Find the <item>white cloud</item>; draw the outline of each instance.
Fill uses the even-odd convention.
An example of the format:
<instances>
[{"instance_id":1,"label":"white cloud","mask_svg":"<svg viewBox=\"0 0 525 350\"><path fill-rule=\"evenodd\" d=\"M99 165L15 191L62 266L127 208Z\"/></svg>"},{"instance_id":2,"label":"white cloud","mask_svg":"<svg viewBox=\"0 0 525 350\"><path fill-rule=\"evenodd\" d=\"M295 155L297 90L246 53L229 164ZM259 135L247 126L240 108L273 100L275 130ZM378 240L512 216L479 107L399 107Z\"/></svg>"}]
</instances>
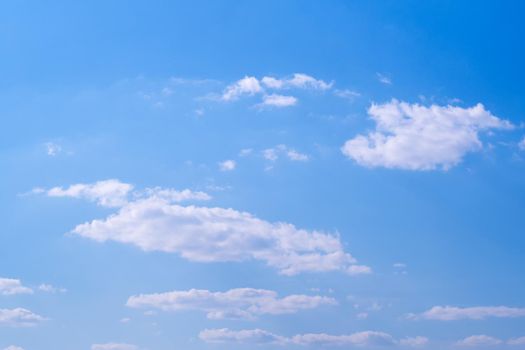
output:
<instances>
[{"instance_id":1,"label":"white cloud","mask_svg":"<svg viewBox=\"0 0 525 350\"><path fill-rule=\"evenodd\" d=\"M295 73L291 78L281 79L276 78L267 76L263 77L261 81L263 85L270 89L300 88L301 89L328 90L333 86L333 83L328 83L322 80L317 79L311 76L301 73Z\"/></svg>"},{"instance_id":2,"label":"white cloud","mask_svg":"<svg viewBox=\"0 0 525 350\"><path fill-rule=\"evenodd\" d=\"M187 189L181 190L181 191L169 188L153 187L155 188L148 188L142 192L136 192L135 195L136 198L144 198L142 197L150 198L154 197L166 200L170 202L178 203L188 201L207 201L213 198L210 195L204 192L200 191L194 191Z\"/></svg>"},{"instance_id":3,"label":"white cloud","mask_svg":"<svg viewBox=\"0 0 525 350\"><path fill-rule=\"evenodd\" d=\"M55 197L69 197L89 200L105 207L120 207L126 203L128 194L132 191L133 186L129 184L123 183L118 180L112 179L109 180L99 181L93 184L78 184L72 185L68 188L56 187L50 189L46 192L48 196Z\"/></svg>"},{"instance_id":4,"label":"white cloud","mask_svg":"<svg viewBox=\"0 0 525 350\"><path fill-rule=\"evenodd\" d=\"M12 345L10 346L9 346L3 349L6 350L25 350L21 347Z\"/></svg>"},{"instance_id":5,"label":"white cloud","mask_svg":"<svg viewBox=\"0 0 525 350\"><path fill-rule=\"evenodd\" d=\"M392 85L392 81L390 77L387 76L380 73L376 73L377 78L380 83L387 85Z\"/></svg>"},{"instance_id":6,"label":"white cloud","mask_svg":"<svg viewBox=\"0 0 525 350\"><path fill-rule=\"evenodd\" d=\"M518 145L521 150L525 150L525 137L523 137L521 141L520 141Z\"/></svg>"},{"instance_id":7,"label":"white cloud","mask_svg":"<svg viewBox=\"0 0 525 350\"><path fill-rule=\"evenodd\" d=\"M221 98L226 101L230 101L238 99L241 95L253 95L262 91L259 81L254 77L245 76L245 77L239 80L233 84L228 86L225 90Z\"/></svg>"},{"instance_id":8,"label":"white cloud","mask_svg":"<svg viewBox=\"0 0 525 350\"><path fill-rule=\"evenodd\" d=\"M522 337L516 338L515 338L508 340L507 343L509 345L525 345L525 336Z\"/></svg>"},{"instance_id":9,"label":"white cloud","mask_svg":"<svg viewBox=\"0 0 525 350\"><path fill-rule=\"evenodd\" d=\"M46 147L46 151L47 155L51 156L55 156L59 154L62 150L62 148L59 144L51 142L48 142L43 145Z\"/></svg>"},{"instance_id":10,"label":"white cloud","mask_svg":"<svg viewBox=\"0 0 525 350\"><path fill-rule=\"evenodd\" d=\"M134 245L146 251L160 251L179 254L185 259L198 262L241 261L255 260L264 262L285 275L293 275L304 272L342 271L351 274L359 270L363 271L367 268L360 266L352 268L357 262L350 254L345 252L338 236L316 231L310 231L296 228L293 224L281 222L273 223L262 220L248 213L219 207L181 206L159 196L139 198L128 202L115 213L102 220L95 220L78 225L72 230L74 234L101 242L112 241Z\"/></svg>"},{"instance_id":11,"label":"white cloud","mask_svg":"<svg viewBox=\"0 0 525 350\"><path fill-rule=\"evenodd\" d=\"M4 278L0 278L0 295L4 295L4 296L8 295L25 294L32 294L33 290L30 288L23 286L20 280L16 279Z\"/></svg>"},{"instance_id":12,"label":"white cloud","mask_svg":"<svg viewBox=\"0 0 525 350\"><path fill-rule=\"evenodd\" d=\"M373 104L367 112L376 124L375 130L367 135L359 135L347 141L341 149L344 155L354 160L361 165L369 167L381 167L414 170L432 170L440 168L446 170L458 164L467 153L477 151L482 148L482 143L478 137L481 132L493 129L512 129L512 124L493 115L480 104L470 108L432 105L428 107L417 104L411 104L404 102L394 100L384 104Z\"/></svg>"},{"instance_id":13,"label":"white cloud","mask_svg":"<svg viewBox=\"0 0 525 350\"><path fill-rule=\"evenodd\" d=\"M353 275L370 274L372 273L372 269L368 266L362 265L352 265L348 268L347 272L348 274Z\"/></svg>"},{"instance_id":14,"label":"white cloud","mask_svg":"<svg viewBox=\"0 0 525 350\"><path fill-rule=\"evenodd\" d=\"M399 343L404 346L416 347L420 347L426 345L429 341L429 339L425 337L419 336L415 336L417 337L408 337L400 340Z\"/></svg>"},{"instance_id":15,"label":"white cloud","mask_svg":"<svg viewBox=\"0 0 525 350\"><path fill-rule=\"evenodd\" d=\"M285 107L292 106L296 105L298 100L295 97L276 94L272 94L268 95L264 95L262 105L268 106L279 107Z\"/></svg>"},{"instance_id":16,"label":"white cloud","mask_svg":"<svg viewBox=\"0 0 525 350\"><path fill-rule=\"evenodd\" d=\"M94 344L91 346L91 350L136 350L139 348L136 346L131 344L119 343L106 343L104 344Z\"/></svg>"},{"instance_id":17,"label":"white cloud","mask_svg":"<svg viewBox=\"0 0 525 350\"><path fill-rule=\"evenodd\" d=\"M233 160L226 160L224 161L219 163L219 167L221 171L231 171L235 169L236 167L236 162Z\"/></svg>"},{"instance_id":18,"label":"white cloud","mask_svg":"<svg viewBox=\"0 0 525 350\"><path fill-rule=\"evenodd\" d=\"M496 338L485 335L473 335L461 340L456 343L459 346L472 347L493 346L501 344L502 342L501 340Z\"/></svg>"},{"instance_id":19,"label":"white cloud","mask_svg":"<svg viewBox=\"0 0 525 350\"><path fill-rule=\"evenodd\" d=\"M515 308L503 306L477 307L470 307L464 308L448 306L435 306L419 315L409 315L409 318L416 319L436 320L445 321L449 321L465 319L477 320L481 320L492 317L499 318L510 318L525 317L525 308Z\"/></svg>"},{"instance_id":20,"label":"white cloud","mask_svg":"<svg viewBox=\"0 0 525 350\"><path fill-rule=\"evenodd\" d=\"M38 323L46 320L45 318L30 311L26 309L20 308L16 308L14 309L0 309L0 326L25 327L35 326Z\"/></svg>"},{"instance_id":21,"label":"white cloud","mask_svg":"<svg viewBox=\"0 0 525 350\"><path fill-rule=\"evenodd\" d=\"M213 292L206 290L199 290L193 289L186 291L175 291L164 293L148 294L129 297L127 307L140 308L155 308L165 311L198 310L206 312L209 319L254 319L257 315L270 314L274 315L295 313L301 310L317 308L323 305L336 305L335 299L321 296L292 295L282 298L278 298L276 291L248 288L241 288L220 292Z\"/></svg>"},{"instance_id":22,"label":"white cloud","mask_svg":"<svg viewBox=\"0 0 525 350\"><path fill-rule=\"evenodd\" d=\"M46 284L41 284L38 286L38 290L40 290L40 291L54 294L59 293L66 293L67 291L67 289L53 286L54 285Z\"/></svg>"},{"instance_id":23,"label":"white cloud","mask_svg":"<svg viewBox=\"0 0 525 350\"><path fill-rule=\"evenodd\" d=\"M352 101L361 96L361 94L355 91L354 91L346 89L342 90L335 90L334 93L338 97Z\"/></svg>"},{"instance_id":24,"label":"white cloud","mask_svg":"<svg viewBox=\"0 0 525 350\"><path fill-rule=\"evenodd\" d=\"M384 346L395 345L396 341L392 336L384 332L368 331L360 332L347 335L331 335L322 333L316 334L301 334L290 337L283 337L261 329L244 330L236 331L224 328L222 329L207 329L199 333L200 339L212 343L226 343L224 342L255 344L268 344L285 345L289 344L311 346Z\"/></svg>"},{"instance_id":25,"label":"white cloud","mask_svg":"<svg viewBox=\"0 0 525 350\"><path fill-rule=\"evenodd\" d=\"M262 153L264 158L270 161L274 161L278 160L281 155L283 155L292 161L298 161L305 162L309 160L309 155L301 153L292 148L289 147L283 144L281 144L274 147L263 150Z\"/></svg>"}]
</instances>

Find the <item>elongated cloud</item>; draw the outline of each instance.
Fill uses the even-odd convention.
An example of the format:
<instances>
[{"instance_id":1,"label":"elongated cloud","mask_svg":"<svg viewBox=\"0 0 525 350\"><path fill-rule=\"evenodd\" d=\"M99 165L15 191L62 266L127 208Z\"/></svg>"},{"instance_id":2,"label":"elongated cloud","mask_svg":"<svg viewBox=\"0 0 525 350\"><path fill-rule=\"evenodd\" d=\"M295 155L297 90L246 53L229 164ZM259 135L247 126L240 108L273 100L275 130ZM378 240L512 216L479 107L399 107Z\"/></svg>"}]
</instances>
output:
<instances>
[{"instance_id":1,"label":"elongated cloud","mask_svg":"<svg viewBox=\"0 0 525 350\"><path fill-rule=\"evenodd\" d=\"M359 135L347 141L341 149L343 154L360 164L367 167L380 167L413 170L427 170L442 169L446 170L460 163L467 153L477 151L482 148L482 143L479 138L480 134L492 130L513 128L512 124L493 115L480 104L469 108L432 105L428 107L417 104L411 104L404 102L394 100L384 104L374 104L369 108L368 113L376 125L375 130L367 135Z\"/></svg>"},{"instance_id":2,"label":"elongated cloud","mask_svg":"<svg viewBox=\"0 0 525 350\"><path fill-rule=\"evenodd\" d=\"M474 307L463 308L450 306L435 306L419 315L410 314L408 318L432 320L450 321L466 319L477 320L482 320L488 318L510 318L525 317L525 308L516 308L504 306Z\"/></svg>"},{"instance_id":3,"label":"elongated cloud","mask_svg":"<svg viewBox=\"0 0 525 350\"><path fill-rule=\"evenodd\" d=\"M384 332L372 331L366 331L343 335L333 335L322 333L316 333L300 334L290 337L285 337L260 329L239 330L237 331L223 328L221 329L207 329L200 332L199 337L203 341L211 343L230 343L253 344L295 345L312 346L320 347L329 346L334 346L351 347L356 346L360 347L369 346L391 346L399 344L407 346L413 346L413 344L398 341L389 334ZM421 337L409 338L410 339L418 339L416 342L418 347L426 338Z\"/></svg>"},{"instance_id":4,"label":"elongated cloud","mask_svg":"<svg viewBox=\"0 0 525 350\"><path fill-rule=\"evenodd\" d=\"M136 346L131 344L119 343L106 343L104 344L94 344L91 346L91 350L136 350L139 348Z\"/></svg>"},{"instance_id":5,"label":"elongated cloud","mask_svg":"<svg viewBox=\"0 0 525 350\"><path fill-rule=\"evenodd\" d=\"M105 207L120 207L126 203L128 194L132 191L133 186L114 179L99 181L93 184L78 184L72 185L66 188L58 187L51 188L46 192L48 196L55 197L69 197L89 200Z\"/></svg>"},{"instance_id":6,"label":"elongated cloud","mask_svg":"<svg viewBox=\"0 0 525 350\"><path fill-rule=\"evenodd\" d=\"M0 326L23 327L29 327L34 326L41 322L46 320L45 318L32 312L29 310L22 308L17 308L13 309L0 309Z\"/></svg>"},{"instance_id":7,"label":"elongated cloud","mask_svg":"<svg viewBox=\"0 0 525 350\"><path fill-rule=\"evenodd\" d=\"M213 292L206 290L199 290L193 289L186 291L174 291L165 293L147 294L130 297L127 302L127 307L138 308L159 309L164 311L199 310L207 313L207 317L211 319L237 318L252 319L259 315L268 314L274 315L295 313L301 310L317 308L323 305L336 305L335 299L321 296L294 295L278 298L277 293L269 290L246 288L240 288L222 292Z\"/></svg>"},{"instance_id":8,"label":"elongated cloud","mask_svg":"<svg viewBox=\"0 0 525 350\"><path fill-rule=\"evenodd\" d=\"M498 345L503 343L501 340L490 336L484 335L473 335L461 340L456 343L456 345L466 347L473 347L477 348L482 347L493 346Z\"/></svg>"},{"instance_id":9,"label":"elongated cloud","mask_svg":"<svg viewBox=\"0 0 525 350\"><path fill-rule=\"evenodd\" d=\"M262 220L248 213L225 208L215 207L184 206L173 203L170 196L160 196L161 190L157 189L151 197L144 195L127 202L115 213L102 220L95 220L78 225L72 230L74 234L101 242L112 241L134 245L145 251L159 251L178 254L185 259L198 262L243 261L255 260L264 262L286 276L305 272L343 271L351 275L369 273L370 269L361 265L356 265L356 261L350 254L345 252L338 236L316 231L310 231L296 228L293 224L280 222L274 223Z\"/></svg>"},{"instance_id":10,"label":"elongated cloud","mask_svg":"<svg viewBox=\"0 0 525 350\"><path fill-rule=\"evenodd\" d=\"M24 294L32 294L33 292L34 291L30 288L23 286L20 280L16 279L4 278L0 278L0 295L4 295L5 296L9 295Z\"/></svg>"}]
</instances>

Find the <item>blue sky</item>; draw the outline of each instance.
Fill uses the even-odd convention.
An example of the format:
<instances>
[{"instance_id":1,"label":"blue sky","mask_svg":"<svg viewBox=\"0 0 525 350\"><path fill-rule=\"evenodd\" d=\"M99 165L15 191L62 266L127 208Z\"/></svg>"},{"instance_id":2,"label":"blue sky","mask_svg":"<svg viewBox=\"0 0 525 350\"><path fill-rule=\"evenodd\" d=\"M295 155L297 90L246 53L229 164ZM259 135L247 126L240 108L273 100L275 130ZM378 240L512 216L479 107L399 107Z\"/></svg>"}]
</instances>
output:
<instances>
[{"instance_id":1,"label":"blue sky","mask_svg":"<svg viewBox=\"0 0 525 350\"><path fill-rule=\"evenodd\" d=\"M0 349L11 350L340 349L525 349L524 211L525 207L525 106L522 3L507 1L466 2L448 1L218 1L109 1L71 2L4 1L0 6L0 177L2 185L0 208Z\"/></svg>"}]
</instances>

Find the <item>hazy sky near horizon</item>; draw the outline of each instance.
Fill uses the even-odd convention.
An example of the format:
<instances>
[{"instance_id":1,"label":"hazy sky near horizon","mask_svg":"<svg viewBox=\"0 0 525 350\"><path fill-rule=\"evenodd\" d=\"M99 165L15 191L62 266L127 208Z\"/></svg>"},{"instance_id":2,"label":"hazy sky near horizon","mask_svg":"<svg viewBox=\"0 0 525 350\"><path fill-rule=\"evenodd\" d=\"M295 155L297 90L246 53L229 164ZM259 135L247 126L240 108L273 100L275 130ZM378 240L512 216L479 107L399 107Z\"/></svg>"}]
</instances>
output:
<instances>
[{"instance_id":1,"label":"hazy sky near horizon","mask_svg":"<svg viewBox=\"0 0 525 350\"><path fill-rule=\"evenodd\" d=\"M0 3L0 181L0 350L83 350L406 349L525 349L525 114L524 25L522 19L525 4L515 1L153 1L7 1Z\"/></svg>"}]
</instances>

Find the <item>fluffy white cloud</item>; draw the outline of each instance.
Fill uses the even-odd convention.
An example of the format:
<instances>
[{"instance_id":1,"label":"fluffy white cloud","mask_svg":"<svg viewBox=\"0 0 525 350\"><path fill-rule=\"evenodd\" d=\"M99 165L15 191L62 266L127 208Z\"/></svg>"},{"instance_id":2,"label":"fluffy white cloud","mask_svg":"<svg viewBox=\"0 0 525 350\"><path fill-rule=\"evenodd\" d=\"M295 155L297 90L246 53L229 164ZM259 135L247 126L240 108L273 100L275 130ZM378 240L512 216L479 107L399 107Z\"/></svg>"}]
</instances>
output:
<instances>
[{"instance_id":1,"label":"fluffy white cloud","mask_svg":"<svg viewBox=\"0 0 525 350\"><path fill-rule=\"evenodd\" d=\"M43 292L55 294L58 293L63 293L67 292L67 289L53 286L54 285L48 284L40 284L37 289Z\"/></svg>"},{"instance_id":2,"label":"fluffy white cloud","mask_svg":"<svg viewBox=\"0 0 525 350\"><path fill-rule=\"evenodd\" d=\"M502 342L501 340L496 338L485 335L473 335L461 340L456 343L459 346L472 347L493 346L501 344Z\"/></svg>"},{"instance_id":3,"label":"fluffy white cloud","mask_svg":"<svg viewBox=\"0 0 525 350\"><path fill-rule=\"evenodd\" d=\"M222 329L206 329L199 334L200 339L213 343L222 343L226 342L256 344L270 344L285 345L290 344L294 345L317 346L388 346L397 344L397 341L390 335L384 332L370 331L359 332L347 335L333 335L321 333L316 334L312 333L308 334L301 334L290 337L284 337L261 329L243 330L236 331L224 328Z\"/></svg>"},{"instance_id":4,"label":"fluffy white cloud","mask_svg":"<svg viewBox=\"0 0 525 350\"><path fill-rule=\"evenodd\" d=\"M274 161L278 160L281 155L286 157L292 161L300 161L304 162L309 160L309 155L301 153L292 148L289 147L283 144L281 144L271 148L269 148L262 151L262 154L264 158L270 161Z\"/></svg>"},{"instance_id":5,"label":"fluffy white cloud","mask_svg":"<svg viewBox=\"0 0 525 350\"><path fill-rule=\"evenodd\" d=\"M262 105L268 106L279 107L285 107L292 106L296 105L298 100L295 97L276 94L272 94L268 95L264 95Z\"/></svg>"},{"instance_id":6,"label":"fluffy white cloud","mask_svg":"<svg viewBox=\"0 0 525 350\"><path fill-rule=\"evenodd\" d=\"M301 310L316 308L322 305L336 305L335 299L321 296L292 295L282 298L278 298L276 291L248 288L240 288L222 292L211 292L207 290L199 290L193 289L186 291L175 291L164 293L148 294L129 297L127 306L135 308L154 308L166 311L193 310L200 310L207 313L207 317L211 319L238 318L254 319L257 315L268 314L272 315L295 313Z\"/></svg>"},{"instance_id":7,"label":"fluffy white cloud","mask_svg":"<svg viewBox=\"0 0 525 350\"><path fill-rule=\"evenodd\" d=\"M525 345L525 336L522 337L516 338L515 338L508 340L507 343L509 345Z\"/></svg>"},{"instance_id":8,"label":"fluffy white cloud","mask_svg":"<svg viewBox=\"0 0 525 350\"><path fill-rule=\"evenodd\" d=\"M55 197L69 197L89 200L105 207L120 207L126 203L128 194L132 191L133 186L129 184L123 183L118 180L112 179L109 180L99 181L93 184L77 184L69 186L68 188L56 187L50 189L46 192L48 196Z\"/></svg>"},{"instance_id":9,"label":"fluffy white cloud","mask_svg":"<svg viewBox=\"0 0 525 350\"><path fill-rule=\"evenodd\" d=\"M46 320L45 318L30 311L26 309L20 308L16 308L14 309L0 309L0 326L25 327L35 326L38 323Z\"/></svg>"},{"instance_id":10,"label":"fluffy white cloud","mask_svg":"<svg viewBox=\"0 0 525 350\"><path fill-rule=\"evenodd\" d=\"M517 308L502 306L478 307L470 307L464 308L448 306L435 306L419 315L410 314L408 318L419 319L449 321L465 319L482 320L490 317L503 318L508 318L525 317L525 308Z\"/></svg>"},{"instance_id":11,"label":"fluffy white cloud","mask_svg":"<svg viewBox=\"0 0 525 350\"><path fill-rule=\"evenodd\" d=\"M481 132L493 129L512 129L512 124L493 115L480 104L469 108L432 105L428 107L417 104L411 104L404 102L394 100L384 104L373 104L367 112L376 124L375 130L367 135L359 135L347 141L341 149L344 155L354 160L361 165L369 167L380 167L419 170L448 169L458 164L467 153L476 151L482 148L482 143L479 138Z\"/></svg>"},{"instance_id":12,"label":"fluffy white cloud","mask_svg":"<svg viewBox=\"0 0 525 350\"><path fill-rule=\"evenodd\" d=\"M262 91L260 84L257 78L253 77L245 76L245 77L230 85L226 88L221 98L226 101L230 101L238 99L241 95L253 95Z\"/></svg>"},{"instance_id":13,"label":"fluffy white cloud","mask_svg":"<svg viewBox=\"0 0 525 350\"><path fill-rule=\"evenodd\" d=\"M330 89L333 85L333 83L328 83L322 80L316 79L313 77L305 74L299 73L295 73L291 78L279 79L274 77L270 77L266 76L261 79L263 85L270 89L279 89L294 88L307 89L322 90L326 90Z\"/></svg>"},{"instance_id":14,"label":"fluffy white cloud","mask_svg":"<svg viewBox=\"0 0 525 350\"><path fill-rule=\"evenodd\" d=\"M20 280L16 279L4 278L0 278L0 295L5 295L28 294L32 294L33 290L30 288L23 286Z\"/></svg>"},{"instance_id":15,"label":"fluffy white cloud","mask_svg":"<svg viewBox=\"0 0 525 350\"><path fill-rule=\"evenodd\" d=\"M417 337L408 337L400 340L399 343L404 346L416 347L420 347L426 345L429 341L429 339L425 337L419 336L415 336Z\"/></svg>"},{"instance_id":16,"label":"fluffy white cloud","mask_svg":"<svg viewBox=\"0 0 525 350\"><path fill-rule=\"evenodd\" d=\"M136 350L139 348L136 346L131 344L119 343L106 343L104 344L94 344L91 346L91 350Z\"/></svg>"},{"instance_id":17,"label":"fluffy white cloud","mask_svg":"<svg viewBox=\"0 0 525 350\"><path fill-rule=\"evenodd\" d=\"M12 345L10 346L9 346L3 349L6 350L25 350L21 347Z\"/></svg>"},{"instance_id":18,"label":"fluffy white cloud","mask_svg":"<svg viewBox=\"0 0 525 350\"><path fill-rule=\"evenodd\" d=\"M316 231L310 231L296 228L293 224L280 222L274 223L262 220L248 213L217 207L181 206L158 194L161 190L157 190L150 198L145 195L127 202L115 213L102 220L95 220L78 225L72 230L74 234L101 242L112 241L134 245L146 251L160 251L179 254L187 260L201 262L238 261L256 260L264 262L285 275L293 275L304 272L342 271L351 274L367 271L366 267L356 265L356 261L350 254L345 252L338 236Z\"/></svg>"},{"instance_id":19,"label":"fluffy white cloud","mask_svg":"<svg viewBox=\"0 0 525 350\"><path fill-rule=\"evenodd\" d=\"M235 169L236 167L236 162L233 160L226 160L224 161L219 163L219 167L221 171L231 171Z\"/></svg>"}]
</instances>

